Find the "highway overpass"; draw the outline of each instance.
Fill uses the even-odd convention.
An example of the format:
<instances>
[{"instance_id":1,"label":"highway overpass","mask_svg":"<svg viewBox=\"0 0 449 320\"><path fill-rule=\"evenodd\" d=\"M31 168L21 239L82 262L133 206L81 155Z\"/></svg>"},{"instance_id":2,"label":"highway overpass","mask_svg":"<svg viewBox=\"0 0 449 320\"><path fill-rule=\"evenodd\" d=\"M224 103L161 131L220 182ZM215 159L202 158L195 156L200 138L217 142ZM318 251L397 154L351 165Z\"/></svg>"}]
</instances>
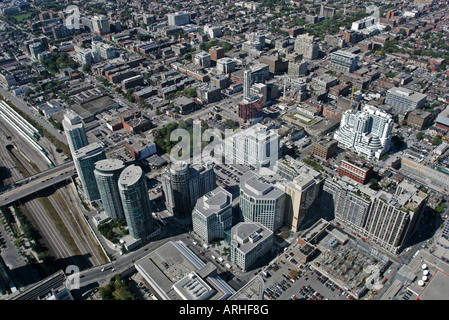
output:
<instances>
[{"instance_id":1,"label":"highway overpass","mask_svg":"<svg viewBox=\"0 0 449 320\"><path fill-rule=\"evenodd\" d=\"M39 173L33 176L23 179L3 188L3 190L0 196L0 206L5 206L11 204L16 201L59 183L71 179L72 176L76 174L76 170L73 162L68 162L66 163Z\"/></svg>"}]
</instances>

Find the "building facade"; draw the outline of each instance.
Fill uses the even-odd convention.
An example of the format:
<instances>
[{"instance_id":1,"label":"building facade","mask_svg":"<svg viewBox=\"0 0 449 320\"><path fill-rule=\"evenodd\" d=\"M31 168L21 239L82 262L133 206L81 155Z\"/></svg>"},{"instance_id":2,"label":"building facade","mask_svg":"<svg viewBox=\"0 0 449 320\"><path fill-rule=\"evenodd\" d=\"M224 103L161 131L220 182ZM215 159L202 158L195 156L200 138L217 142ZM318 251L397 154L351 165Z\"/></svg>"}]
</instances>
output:
<instances>
[{"instance_id":1,"label":"building facade","mask_svg":"<svg viewBox=\"0 0 449 320\"><path fill-rule=\"evenodd\" d=\"M373 198L364 229L364 235L386 250L396 253L401 249L416 228L419 219L425 208L427 200L427 194L419 190L410 182L403 180L398 186L394 195L384 192L380 192Z\"/></svg>"},{"instance_id":2,"label":"building facade","mask_svg":"<svg viewBox=\"0 0 449 320\"><path fill-rule=\"evenodd\" d=\"M67 140L70 150L72 154L77 150L83 147L88 145L88 142L85 130L84 125L81 119L73 110L69 109L65 115L62 123Z\"/></svg>"},{"instance_id":3,"label":"building facade","mask_svg":"<svg viewBox=\"0 0 449 320\"><path fill-rule=\"evenodd\" d=\"M333 52L330 56L330 69L341 73L350 73L357 69L358 57L358 56L352 53L345 51L341 50L337 50L339 51Z\"/></svg>"},{"instance_id":4,"label":"building facade","mask_svg":"<svg viewBox=\"0 0 449 320\"><path fill-rule=\"evenodd\" d=\"M124 214L129 230L129 235L135 239L145 240L152 234L154 227L154 222L152 216L145 175L142 169L136 165L132 165L127 167L121 172L118 183L121 201L122 201Z\"/></svg>"},{"instance_id":5,"label":"building facade","mask_svg":"<svg viewBox=\"0 0 449 320\"><path fill-rule=\"evenodd\" d=\"M260 223L270 230L274 232L278 230L282 226L283 222L285 206L285 192L254 172L248 171L240 178L240 210L242 218L246 222L256 222Z\"/></svg>"},{"instance_id":6,"label":"building facade","mask_svg":"<svg viewBox=\"0 0 449 320\"><path fill-rule=\"evenodd\" d=\"M84 196L89 202L93 202L100 199L100 196L94 173L95 163L106 158L105 153L104 147L99 143L95 142L79 149L75 151L73 155L74 159L74 164L80 181L82 186Z\"/></svg>"},{"instance_id":7,"label":"building facade","mask_svg":"<svg viewBox=\"0 0 449 320\"><path fill-rule=\"evenodd\" d=\"M318 180L319 172L306 169L300 173L300 175L285 185L286 201L284 219L284 225L290 228L291 232L298 232L303 221L310 208L319 195L322 183Z\"/></svg>"},{"instance_id":8,"label":"building facade","mask_svg":"<svg viewBox=\"0 0 449 320\"><path fill-rule=\"evenodd\" d=\"M313 35L305 34L301 35L299 35L296 39L294 45L294 51L298 53L303 55L303 58L311 60L317 59L318 58L319 48L318 44L316 43Z\"/></svg>"},{"instance_id":9,"label":"building facade","mask_svg":"<svg viewBox=\"0 0 449 320\"><path fill-rule=\"evenodd\" d=\"M168 20L168 25L171 26L182 26L190 23L190 17L189 13L181 12L175 12L177 13L173 13L167 14Z\"/></svg>"},{"instance_id":10,"label":"building facade","mask_svg":"<svg viewBox=\"0 0 449 320\"><path fill-rule=\"evenodd\" d=\"M195 207L192 213L192 223L194 232L201 237L204 241L208 243L215 239L221 239L225 238L225 230L232 228L232 195L227 191L221 187L217 187L217 188L205 194L205 195L198 199Z\"/></svg>"},{"instance_id":11,"label":"building facade","mask_svg":"<svg viewBox=\"0 0 449 320\"><path fill-rule=\"evenodd\" d=\"M106 160L101 160L95 163L95 168L94 173L100 196L102 207L107 216L111 218L112 220L125 219L123 208L118 187L118 181L121 173L125 167L124 162L118 159L104 159Z\"/></svg>"},{"instance_id":12,"label":"building facade","mask_svg":"<svg viewBox=\"0 0 449 320\"><path fill-rule=\"evenodd\" d=\"M373 166L366 163L362 161L348 160L342 160L338 169L338 173L342 176L346 176L362 184L365 184L369 182L372 176L373 170Z\"/></svg>"},{"instance_id":13,"label":"building facade","mask_svg":"<svg viewBox=\"0 0 449 320\"><path fill-rule=\"evenodd\" d=\"M393 87L387 91L387 94L385 99L385 103L393 108L393 112L398 113L398 114L403 113L417 109L423 108L426 103L427 99L427 95L410 90L406 88L401 88Z\"/></svg>"},{"instance_id":14,"label":"building facade","mask_svg":"<svg viewBox=\"0 0 449 320\"><path fill-rule=\"evenodd\" d=\"M366 105L362 111L348 110L343 114L339 128L334 135L334 139L344 148L349 149L369 159L378 159L390 149L392 133L394 122L391 115L372 106Z\"/></svg>"},{"instance_id":15,"label":"building facade","mask_svg":"<svg viewBox=\"0 0 449 320\"><path fill-rule=\"evenodd\" d=\"M231 237L231 262L235 264L245 272L250 270L256 266L257 261L270 253L273 245L273 232L260 223L242 222L232 228Z\"/></svg>"},{"instance_id":16,"label":"building facade","mask_svg":"<svg viewBox=\"0 0 449 320\"><path fill-rule=\"evenodd\" d=\"M280 138L276 130L270 129L266 126L259 124L255 124L249 128L241 131L223 140L223 155L224 153L226 163L241 163L247 165L254 166L255 168L270 167L276 165L278 159Z\"/></svg>"},{"instance_id":17,"label":"building facade","mask_svg":"<svg viewBox=\"0 0 449 320\"><path fill-rule=\"evenodd\" d=\"M213 170L213 165L207 164L204 166L191 166L184 162L178 162L172 164L164 173L162 176L162 184L167 208L174 216L185 218L190 216L197 200L205 194L216 188L215 174Z\"/></svg>"}]
</instances>

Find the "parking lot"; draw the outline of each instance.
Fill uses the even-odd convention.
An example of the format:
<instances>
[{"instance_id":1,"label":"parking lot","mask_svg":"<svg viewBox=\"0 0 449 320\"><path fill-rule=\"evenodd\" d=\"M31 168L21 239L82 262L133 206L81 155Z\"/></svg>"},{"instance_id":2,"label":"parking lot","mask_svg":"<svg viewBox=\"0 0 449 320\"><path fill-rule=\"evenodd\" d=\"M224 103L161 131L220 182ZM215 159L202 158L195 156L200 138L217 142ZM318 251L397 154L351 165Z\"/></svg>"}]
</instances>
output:
<instances>
[{"instance_id":1,"label":"parking lot","mask_svg":"<svg viewBox=\"0 0 449 320\"><path fill-rule=\"evenodd\" d=\"M356 299L346 292L331 280L312 268L308 264L304 265L296 261L290 257L287 261L286 254L282 254L281 258L267 268L263 276L266 283L266 289L264 298L268 300L296 300L300 299L305 300L353 300ZM291 275L295 275L294 279Z\"/></svg>"}]
</instances>

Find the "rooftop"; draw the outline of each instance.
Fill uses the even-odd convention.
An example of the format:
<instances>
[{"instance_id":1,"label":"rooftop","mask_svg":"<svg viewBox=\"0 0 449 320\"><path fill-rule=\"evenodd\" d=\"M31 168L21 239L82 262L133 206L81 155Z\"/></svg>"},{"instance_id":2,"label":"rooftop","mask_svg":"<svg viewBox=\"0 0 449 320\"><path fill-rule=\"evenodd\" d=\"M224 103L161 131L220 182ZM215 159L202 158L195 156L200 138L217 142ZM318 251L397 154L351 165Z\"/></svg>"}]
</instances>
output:
<instances>
[{"instance_id":1,"label":"rooftop","mask_svg":"<svg viewBox=\"0 0 449 320\"><path fill-rule=\"evenodd\" d=\"M217 187L217 188L207 193L202 197L197 200L196 209L206 216L213 214L218 212L226 207L230 207L232 200L232 195L221 187Z\"/></svg>"},{"instance_id":2,"label":"rooftop","mask_svg":"<svg viewBox=\"0 0 449 320\"><path fill-rule=\"evenodd\" d=\"M118 159L103 159L105 160L101 160L95 163L95 169L101 171L107 172L108 171L114 171L119 170L124 168L124 162Z\"/></svg>"},{"instance_id":3,"label":"rooftop","mask_svg":"<svg viewBox=\"0 0 449 320\"><path fill-rule=\"evenodd\" d=\"M125 186L130 186L136 184L141 178L143 174L141 167L135 165L131 165L131 166L126 167L122 172L119 179L119 184Z\"/></svg>"},{"instance_id":4,"label":"rooftop","mask_svg":"<svg viewBox=\"0 0 449 320\"><path fill-rule=\"evenodd\" d=\"M240 182L240 189L248 195L258 198L264 197L262 198L266 199L275 199L279 197L284 194L284 191L278 188L269 182L269 181L253 172L249 171L242 175Z\"/></svg>"}]
</instances>

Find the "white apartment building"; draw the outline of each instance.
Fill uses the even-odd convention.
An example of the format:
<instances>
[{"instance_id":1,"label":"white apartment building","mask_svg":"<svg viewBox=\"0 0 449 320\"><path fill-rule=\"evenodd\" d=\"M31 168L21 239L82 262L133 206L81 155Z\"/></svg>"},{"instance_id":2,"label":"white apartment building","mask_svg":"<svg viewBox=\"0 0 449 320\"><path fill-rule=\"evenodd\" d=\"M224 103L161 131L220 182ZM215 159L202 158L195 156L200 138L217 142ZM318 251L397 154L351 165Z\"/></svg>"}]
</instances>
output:
<instances>
[{"instance_id":1,"label":"white apartment building","mask_svg":"<svg viewBox=\"0 0 449 320\"><path fill-rule=\"evenodd\" d=\"M341 120L339 129L335 132L334 137L338 142L341 147L351 150L368 159L378 159L390 149L392 133L394 122L392 116L374 106L366 105L362 111L348 110L344 113Z\"/></svg>"}]
</instances>

